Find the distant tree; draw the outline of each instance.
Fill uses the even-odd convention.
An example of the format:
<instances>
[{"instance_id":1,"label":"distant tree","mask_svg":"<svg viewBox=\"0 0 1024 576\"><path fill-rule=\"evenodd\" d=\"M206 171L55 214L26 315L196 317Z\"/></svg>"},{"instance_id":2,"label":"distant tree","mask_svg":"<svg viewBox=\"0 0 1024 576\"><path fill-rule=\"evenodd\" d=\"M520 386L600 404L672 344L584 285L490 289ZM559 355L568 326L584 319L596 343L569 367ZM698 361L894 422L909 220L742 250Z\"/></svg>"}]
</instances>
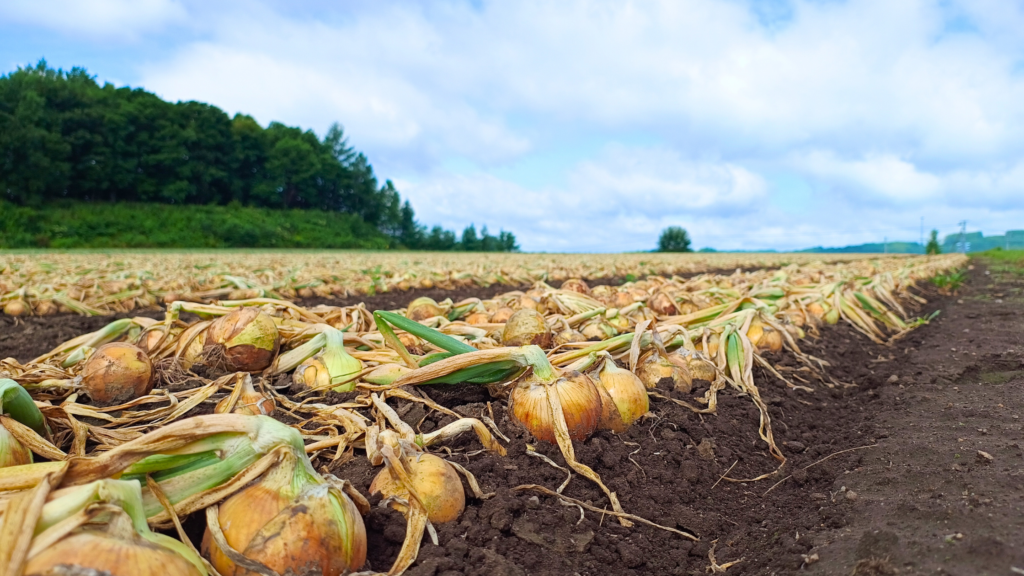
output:
<instances>
[{"instance_id":1,"label":"distant tree","mask_svg":"<svg viewBox=\"0 0 1024 576\"><path fill-rule=\"evenodd\" d=\"M500 246L500 250L506 252L517 252L520 248L513 233L502 230L499 235L498 242Z\"/></svg>"},{"instance_id":2,"label":"distant tree","mask_svg":"<svg viewBox=\"0 0 1024 576\"><path fill-rule=\"evenodd\" d=\"M463 231L460 243L460 249L464 251L476 251L480 250L480 242L474 225L472 224L467 227Z\"/></svg>"},{"instance_id":3,"label":"distant tree","mask_svg":"<svg viewBox=\"0 0 1024 576\"><path fill-rule=\"evenodd\" d=\"M672 226L663 230L659 239L659 245L658 250L661 252L692 252L691 245L691 241L686 230L681 227L676 226Z\"/></svg>"},{"instance_id":4,"label":"distant tree","mask_svg":"<svg viewBox=\"0 0 1024 576\"><path fill-rule=\"evenodd\" d=\"M930 237L925 249L926 254L933 255L941 254L941 248L937 238L938 232L937 230L931 230Z\"/></svg>"}]
</instances>

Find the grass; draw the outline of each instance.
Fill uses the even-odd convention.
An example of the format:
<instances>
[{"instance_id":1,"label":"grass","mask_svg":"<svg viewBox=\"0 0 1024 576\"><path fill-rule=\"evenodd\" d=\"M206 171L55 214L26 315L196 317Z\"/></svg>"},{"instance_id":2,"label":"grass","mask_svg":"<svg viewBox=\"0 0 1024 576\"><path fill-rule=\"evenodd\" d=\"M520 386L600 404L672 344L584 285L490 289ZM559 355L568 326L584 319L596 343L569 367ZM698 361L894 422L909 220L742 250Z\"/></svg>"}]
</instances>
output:
<instances>
[{"instance_id":1,"label":"grass","mask_svg":"<svg viewBox=\"0 0 1024 576\"><path fill-rule=\"evenodd\" d=\"M329 249L387 249L390 241L375 228L353 215L315 210L277 210L238 206L167 205L142 203L62 202L36 208L15 205L0 201L0 249L47 248L51 249L170 248L306 248Z\"/></svg>"}]
</instances>

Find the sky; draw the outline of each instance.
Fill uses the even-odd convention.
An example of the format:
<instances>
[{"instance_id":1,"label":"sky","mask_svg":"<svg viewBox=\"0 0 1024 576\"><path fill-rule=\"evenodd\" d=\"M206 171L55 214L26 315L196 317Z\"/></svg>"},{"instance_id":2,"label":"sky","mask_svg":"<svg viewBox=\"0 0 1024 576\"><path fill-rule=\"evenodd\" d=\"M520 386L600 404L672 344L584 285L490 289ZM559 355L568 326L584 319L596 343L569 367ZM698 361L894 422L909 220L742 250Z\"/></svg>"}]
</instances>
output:
<instances>
[{"instance_id":1,"label":"sky","mask_svg":"<svg viewBox=\"0 0 1024 576\"><path fill-rule=\"evenodd\" d=\"M0 4L0 64L5 72L45 58L53 67L83 66L101 82L145 88L169 100L198 100L255 117L263 126L275 121L312 129L321 136L334 121L343 124L353 146L366 153L380 179L392 179L424 224L511 230L527 251L612 252L652 249L664 226L684 226L698 248L783 250L919 238L921 226L952 234L961 220L989 236L1024 227L1024 3L1016 1L830 0L499 1L163 0L6 0Z\"/></svg>"}]
</instances>

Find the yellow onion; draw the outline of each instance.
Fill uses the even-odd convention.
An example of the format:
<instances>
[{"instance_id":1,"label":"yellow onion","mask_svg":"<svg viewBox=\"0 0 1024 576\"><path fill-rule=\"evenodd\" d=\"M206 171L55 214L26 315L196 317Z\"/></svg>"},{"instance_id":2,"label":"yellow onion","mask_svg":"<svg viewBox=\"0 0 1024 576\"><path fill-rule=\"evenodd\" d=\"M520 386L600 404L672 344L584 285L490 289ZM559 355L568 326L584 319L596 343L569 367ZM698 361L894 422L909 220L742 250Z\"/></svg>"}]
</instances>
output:
<instances>
[{"instance_id":1,"label":"yellow onion","mask_svg":"<svg viewBox=\"0 0 1024 576\"><path fill-rule=\"evenodd\" d=\"M697 342L698 350L701 352L708 358L717 358L720 340L718 333L711 333L707 339L707 349L704 349L703 342Z\"/></svg>"},{"instance_id":2,"label":"yellow onion","mask_svg":"<svg viewBox=\"0 0 1024 576\"><path fill-rule=\"evenodd\" d=\"M4 306L3 309L4 314L11 316L18 317L31 314L31 308L26 301L19 299L9 300Z\"/></svg>"},{"instance_id":3,"label":"yellow onion","mask_svg":"<svg viewBox=\"0 0 1024 576\"><path fill-rule=\"evenodd\" d=\"M812 302L806 306L806 310L817 319L821 319L825 317L826 311L822 304L818 302Z\"/></svg>"},{"instance_id":4,"label":"yellow onion","mask_svg":"<svg viewBox=\"0 0 1024 576\"><path fill-rule=\"evenodd\" d=\"M491 315L490 319L490 323L500 324L504 324L516 311L509 307L500 307Z\"/></svg>"},{"instance_id":5,"label":"yellow onion","mask_svg":"<svg viewBox=\"0 0 1024 576\"><path fill-rule=\"evenodd\" d=\"M589 377L577 371L570 371L547 380L541 379L533 370L517 382L509 397L510 413L537 439L550 442L555 442L554 424L552 420L552 412L547 396L547 388L552 387L556 393L563 412L571 440L583 440L590 436L598 427L603 409L600 392Z\"/></svg>"},{"instance_id":6,"label":"yellow onion","mask_svg":"<svg viewBox=\"0 0 1024 576\"><path fill-rule=\"evenodd\" d=\"M42 316L52 315L58 313L58 306L51 300L41 300L36 303L35 310L35 314Z\"/></svg>"},{"instance_id":7,"label":"yellow onion","mask_svg":"<svg viewBox=\"0 0 1024 576\"><path fill-rule=\"evenodd\" d=\"M365 530L360 514L354 503L344 493L319 479L308 462L300 463L294 455L290 454L257 481L226 499L219 507L216 518L228 545L248 558L262 563L279 574L291 574L335 576L360 569L365 562L367 544ZM202 551L221 575L239 575L251 573L239 567L218 547L208 526L202 542Z\"/></svg>"},{"instance_id":8,"label":"yellow onion","mask_svg":"<svg viewBox=\"0 0 1024 576\"><path fill-rule=\"evenodd\" d=\"M650 298L647 303L648 307L658 314L661 315L674 315L679 312L675 302L669 294L663 291L659 291Z\"/></svg>"},{"instance_id":9,"label":"yellow onion","mask_svg":"<svg viewBox=\"0 0 1024 576\"><path fill-rule=\"evenodd\" d=\"M586 342L588 338L581 333L570 328L568 328L554 335L553 339L553 343L555 346L559 346L570 343Z\"/></svg>"},{"instance_id":10,"label":"yellow onion","mask_svg":"<svg viewBox=\"0 0 1024 576\"><path fill-rule=\"evenodd\" d=\"M181 295L175 292L166 292L163 297L163 303L168 304L179 301L183 299Z\"/></svg>"},{"instance_id":11,"label":"yellow onion","mask_svg":"<svg viewBox=\"0 0 1024 576\"><path fill-rule=\"evenodd\" d=\"M530 296L524 294L516 301L517 309L525 309L538 310L540 306L539 301Z\"/></svg>"},{"instance_id":12,"label":"yellow onion","mask_svg":"<svg viewBox=\"0 0 1024 576\"><path fill-rule=\"evenodd\" d=\"M604 340L618 335L618 331L602 316L598 316L586 322L581 328L580 331L587 340Z\"/></svg>"},{"instance_id":13,"label":"yellow onion","mask_svg":"<svg viewBox=\"0 0 1024 576\"><path fill-rule=\"evenodd\" d=\"M506 346L521 346L533 344L545 348L550 347L552 337L551 330L547 325L543 316L535 310L529 309L521 309L513 314L505 324L502 334L502 343Z\"/></svg>"},{"instance_id":14,"label":"yellow onion","mask_svg":"<svg viewBox=\"0 0 1024 576\"><path fill-rule=\"evenodd\" d=\"M0 423L0 468L30 464L33 462L33 456L31 451L18 440Z\"/></svg>"},{"instance_id":15,"label":"yellow onion","mask_svg":"<svg viewBox=\"0 0 1024 576\"><path fill-rule=\"evenodd\" d=\"M409 454L403 454L399 459L426 511L428 519L435 524L448 522L457 519L465 508L465 496L460 477L453 467L442 458L429 453L413 452ZM379 472L370 485L370 493L375 495L379 493L386 497L398 497L408 502L410 498L409 490L394 476L389 466Z\"/></svg>"},{"instance_id":16,"label":"yellow onion","mask_svg":"<svg viewBox=\"0 0 1024 576\"><path fill-rule=\"evenodd\" d=\"M604 409L602 416L601 428L609 429L616 433L624 431L635 421L649 411L649 398L644 384L638 377L628 370L620 368L611 359L606 359L600 371L591 375L591 379L598 389L604 391L611 403L610 409Z\"/></svg>"},{"instance_id":17,"label":"yellow onion","mask_svg":"<svg viewBox=\"0 0 1024 576\"><path fill-rule=\"evenodd\" d=\"M635 373L647 388L654 388L664 380L670 380L674 391L689 392L692 387L692 378L686 366L685 361L678 354L674 354L675 358L664 357L656 350L651 350L641 357L635 369Z\"/></svg>"},{"instance_id":18,"label":"yellow onion","mask_svg":"<svg viewBox=\"0 0 1024 576\"><path fill-rule=\"evenodd\" d=\"M200 576L204 573L180 553L140 537L130 527L126 529L90 530L74 533L49 546L28 561L23 572L27 575L54 576L89 576L93 575L114 576Z\"/></svg>"},{"instance_id":19,"label":"yellow onion","mask_svg":"<svg viewBox=\"0 0 1024 576\"><path fill-rule=\"evenodd\" d=\"M419 321L439 316L444 316L444 310L432 299L428 297L420 297L412 301L408 306L406 315L410 320Z\"/></svg>"},{"instance_id":20,"label":"yellow onion","mask_svg":"<svg viewBox=\"0 0 1024 576\"><path fill-rule=\"evenodd\" d=\"M824 321L830 325L836 324L839 320L841 316L839 309L836 307L831 307L824 315Z\"/></svg>"},{"instance_id":21,"label":"yellow onion","mask_svg":"<svg viewBox=\"0 0 1024 576\"><path fill-rule=\"evenodd\" d=\"M311 298L315 295L312 289L308 287L304 287L297 290L297 295L302 298Z\"/></svg>"},{"instance_id":22,"label":"yellow onion","mask_svg":"<svg viewBox=\"0 0 1024 576\"><path fill-rule=\"evenodd\" d=\"M257 391L253 385L251 376L246 374L237 380L235 390L228 396L218 402L214 409L214 413L229 413L251 415L271 415L277 406L274 400Z\"/></svg>"},{"instance_id":23,"label":"yellow onion","mask_svg":"<svg viewBox=\"0 0 1024 576\"><path fill-rule=\"evenodd\" d=\"M465 322L471 325L477 325L486 324L491 322L490 315L485 312L474 312L466 316Z\"/></svg>"},{"instance_id":24,"label":"yellow onion","mask_svg":"<svg viewBox=\"0 0 1024 576\"><path fill-rule=\"evenodd\" d=\"M419 284L420 288L425 289L432 289L435 285L432 279L428 278L420 279Z\"/></svg>"},{"instance_id":25,"label":"yellow onion","mask_svg":"<svg viewBox=\"0 0 1024 576\"><path fill-rule=\"evenodd\" d=\"M777 352L781 350L783 341L782 335L772 327L759 319L755 318L751 322L746 334L748 338L757 349L765 351Z\"/></svg>"},{"instance_id":26,"label":"yellow onion","mask_svg":"<svg viewBox=\"0 0 1024 576\"><path fill-rule=\"evenodd\" d=\"M614 309L609 311L606 313L607 323L620 332L628 331L630 328L630 323L628 318L623 314L619 313L619 311Z\"/></svg>"},{"instance_id":27,"label":"yellow onion","mask_svg":"<svg viewBox=\"0 0 1024 576\"><path fill-rule=\"evenodd\" d=\"M326 343L321 351L313 357L302 362L295 370L293 374L293 382L301 388L310 389L325 390L336 384L333 390L337 392L352 391L356 384L354 380L348 381L363 369L362 362L345 352L343 333L336 329L326 327L322 333L326 339Z\"/></svg>"},{"instance_id":28,"label":"yellow onion","mask_svg":"<svg viewBox=\"0 0 1024 576\"><path fill-rule=\"evenodd\" d=\"M212 322L206 332L204 356L208 359L222 355L228 370L251 372L263 370L269 366L279 350L280 338L276 325L270 316L256 309L249 307L240 307Z\"/></svg>"},{"instance_id":29,"label":"yellow onion","mask_svg":"<svg viewBox=\"0 0 1024 576\"><path fill-rule=\"evenodd\" d=\"M581 279L577 278L571 278L562 283L560 289L562 290L571 291L583 294L590 294L590 287Z\"/></svg>"},{"instance_id":30,"label":"yellow onion","mask_svg":"<svg viewBox=\"0 0 1024 576\"><path fill-rule=\"evenodd\" d=\"M104 404L120 404L147 394L152 390L155 373L149 357L137 346L123 342L113 342L100 346L85 362L82 373L82 387L93 401Z\"/></svg>"},{"instance_id":31,"label":"yellow onion","mask_svg":"<svg viewBox=\"0 0 1024 576\"><path fill-rule=\"evenodd\" d=\"M716 377L716 372L715 367L712 363L696 354L691 353L685 357L686 364L693 379L701 379L707 381L714 381Z\"/></svg>"}]
</instances>

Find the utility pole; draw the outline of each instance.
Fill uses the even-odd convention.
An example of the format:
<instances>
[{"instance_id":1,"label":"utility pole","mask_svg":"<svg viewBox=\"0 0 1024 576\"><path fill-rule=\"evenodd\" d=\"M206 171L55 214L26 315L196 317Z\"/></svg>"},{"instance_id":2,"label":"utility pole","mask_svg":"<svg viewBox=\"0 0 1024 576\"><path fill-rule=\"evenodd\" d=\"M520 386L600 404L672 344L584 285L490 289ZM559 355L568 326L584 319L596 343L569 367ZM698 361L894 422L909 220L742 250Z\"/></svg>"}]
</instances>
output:
<instances>
[{"instance_id":1,"label":"utility pole","mask_svg":"<svg viewBox=\"0 0 1024 576\"><path fill-rule=\"evenodd\" d=\"M885 236L883 242L883 246L884 254L887 254L887 236Z\"/></svg>"},{"instance_id":2,"label":"utility pole","mask_svg":"<svg viewBox=\"0 0 1024 576\"><path fill-rule=\"evenodd\" d=\"M925 251L924 233L923 216L921 216L920 221L920 244L922 248L922 253L926 252Z\"/></svg>"},{"instance_id":3,"label":"utility pole","mask_svg":"<svg viewBox=\"0 0 1024 576\"><path fill-rule=\"evenodd\" d=\"M968 250L966 241L965 237L966 231L966 225L967 221L965 219L958 224L961 226L960 241L960 249L962 253L966 254Z\"/></svg>"}]
</instances>

